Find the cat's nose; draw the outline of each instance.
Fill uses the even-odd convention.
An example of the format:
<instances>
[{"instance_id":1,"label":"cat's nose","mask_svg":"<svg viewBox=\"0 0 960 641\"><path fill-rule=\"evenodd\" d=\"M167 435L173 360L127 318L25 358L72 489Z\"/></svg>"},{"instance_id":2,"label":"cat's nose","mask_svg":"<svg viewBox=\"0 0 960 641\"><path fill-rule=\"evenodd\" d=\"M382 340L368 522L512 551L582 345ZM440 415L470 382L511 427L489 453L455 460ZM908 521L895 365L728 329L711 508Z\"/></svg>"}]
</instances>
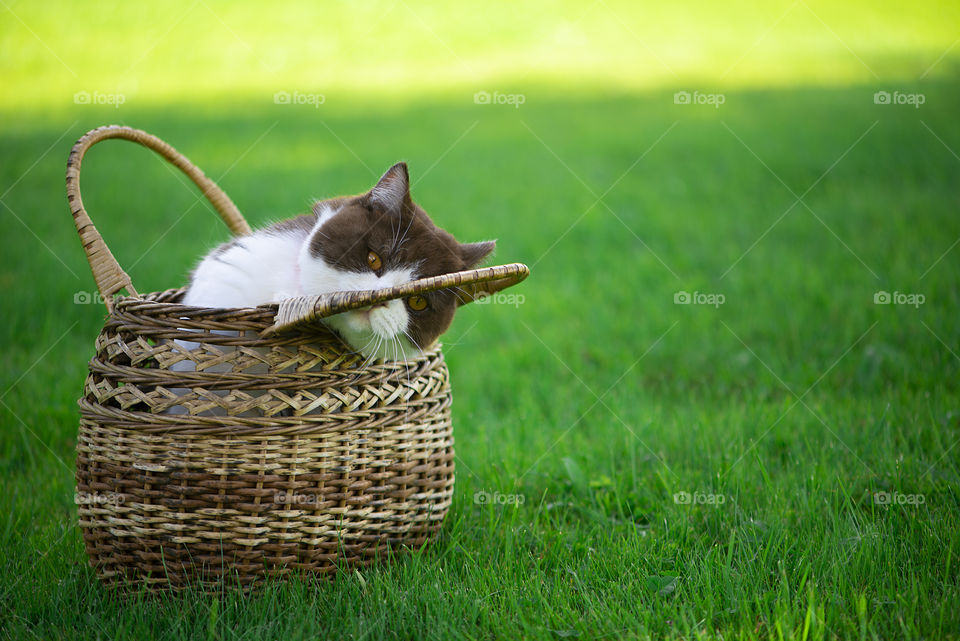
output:
<instances>
[{"instance_id":1,"label":"cat's nose","mask_svg":"<svg viewBox=\"0 0 960 641\"><path fill-rule=\"evenodd\" d=\"M388 307L388 302L382 302L371 305L370 310L375 309L379 307L384 307L384 308Z\"/></svg>"}]
</instances>

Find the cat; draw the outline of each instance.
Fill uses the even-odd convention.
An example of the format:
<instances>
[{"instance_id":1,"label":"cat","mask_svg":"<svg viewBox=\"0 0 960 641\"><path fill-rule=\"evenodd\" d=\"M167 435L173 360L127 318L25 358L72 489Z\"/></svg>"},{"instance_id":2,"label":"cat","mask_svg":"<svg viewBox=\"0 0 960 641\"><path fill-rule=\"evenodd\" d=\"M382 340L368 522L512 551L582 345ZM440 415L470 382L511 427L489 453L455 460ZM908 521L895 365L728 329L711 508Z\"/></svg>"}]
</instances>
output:
<instances>
[{"instance_id":1,"label":"cat","mask_svg":"<svg viewBox=\"0 0 960 641\"><path fill-rule=\"evenodd\" d=\"M399 285L416 279L474 268L495 250L495 240L461 244L451 234L435 225L427 213L411 199L408 166L401 161L388 169L369 192L322 201L313 206L312 213L285 220L219 246L203 258L194 271L181 303L190 306L224 308L250 308L296 296L308 296L343 291L371 290ZM465 301L454 290L438 290L335 315L324 320L353 350L372 360L408 360L425 352L450 325L459 304Z\"/></svg>"}]
</instances>

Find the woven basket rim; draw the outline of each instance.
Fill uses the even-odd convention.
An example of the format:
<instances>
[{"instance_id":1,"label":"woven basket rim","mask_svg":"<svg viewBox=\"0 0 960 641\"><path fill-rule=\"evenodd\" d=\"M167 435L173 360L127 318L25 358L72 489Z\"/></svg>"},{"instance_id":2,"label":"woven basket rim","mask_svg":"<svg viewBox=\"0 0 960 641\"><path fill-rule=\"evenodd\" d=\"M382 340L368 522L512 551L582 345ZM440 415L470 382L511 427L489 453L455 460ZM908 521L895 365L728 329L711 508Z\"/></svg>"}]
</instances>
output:
<instances>
[{"instance_id":1,"label":"woven basket rim","mask_svg":"<svg viewBox=\"0 0 960 641\"><path fill-rule=\"evenodd\" d=\"M445 289L453 290L460 305L478 300L522 281L529 275L529 268L521 262L503 265L456 272L416 280L396 286L371 290L338 292L316 296L298 297L287 299L278 304L274 324L263 332L264 337L284 330L295 329L333 315L387 301Z\"/></svg>"},{"instance_id":2,"label":"woven basket rim","mask_svg":"<svg viewBox=\"0 0 960 641\"><path fill-rule=\"evenodd\" d=\"M280 302L245 308L228 308L185 305L177 301L162 300L179 297L188 290L185 286L146 294L115 296L111 302L116 313L145 303L162 311L166 315L181 313L195 321L205 316L228 316L233 319L242 316L262 322L272 317L272 325L261 331L261 337L265 338L282 331L308 329L324 318L347 311L358 309L382 302L445 289L453 289L460 305L485 298L522 281L529 275L529 267L520 263L512 263L418 279L401 285L373 290L343 291L320 295L289 298Z\"/></svg>"}]
</instances>

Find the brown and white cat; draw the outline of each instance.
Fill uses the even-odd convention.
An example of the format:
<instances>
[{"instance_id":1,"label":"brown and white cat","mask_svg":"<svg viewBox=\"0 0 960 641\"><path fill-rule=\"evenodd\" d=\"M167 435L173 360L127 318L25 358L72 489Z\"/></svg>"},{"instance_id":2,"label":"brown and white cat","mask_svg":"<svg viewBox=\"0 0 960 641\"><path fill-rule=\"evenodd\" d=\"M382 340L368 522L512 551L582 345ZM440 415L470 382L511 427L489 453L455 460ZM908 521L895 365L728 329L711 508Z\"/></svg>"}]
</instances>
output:
<instances>
[{"instance_id":1,"label":"brown and white cat","mask_svg":"<svg viewBox=\"0 0 960 641\"><path fill-rule=\"evenodd\" d=\"M344 291L371 290L398 285L415 279L473 268L493 252L496 241L461 244L448 232L436 226L425 211L411 200L407 164L397 162L368 193L317 202L309 214L286 220L219 246L203 258L192 274L190 287L182 299L183 304L202 307L243 308L278 302L286 298ZM454 291L439 290L336 315L324 320L354 349L369 359L399 360L414 357L432 345L449 326L460 301Z\"/></svg>"}]
</instances>

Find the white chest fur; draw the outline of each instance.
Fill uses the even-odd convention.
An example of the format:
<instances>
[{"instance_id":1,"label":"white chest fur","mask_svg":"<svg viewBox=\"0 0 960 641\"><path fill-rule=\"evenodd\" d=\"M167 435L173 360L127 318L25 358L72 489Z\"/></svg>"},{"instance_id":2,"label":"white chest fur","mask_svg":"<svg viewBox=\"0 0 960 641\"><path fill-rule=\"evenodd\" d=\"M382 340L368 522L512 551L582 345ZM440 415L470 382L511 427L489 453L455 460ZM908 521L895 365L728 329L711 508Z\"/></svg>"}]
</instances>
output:
<instances>
[{"instance_id":1,"label":"white chest fur","mask_svg":"<svg viewBox=\"0 0 960 641\"><path fill-rule=\"evenodd\" d=\"M380 274L370 271L362 273L338 269L310 252L310 240L326 226L337 224L336 210L325 207L316 213L318 218L312 229L264 230L239 239L231 244L213 251L202 260L193 274L193 281L183 300L186 305L221 308L243 308L278 302L289 297L316 295L341 291L371 290L403 284L416 278L416 265L386 270ZM406 336L409 314L403 302L395 300L371 309L348 312L327 319L327 324L336 330L357 351L369 358L403 360L420 352Z\"/></svg>"}]
</instances>

